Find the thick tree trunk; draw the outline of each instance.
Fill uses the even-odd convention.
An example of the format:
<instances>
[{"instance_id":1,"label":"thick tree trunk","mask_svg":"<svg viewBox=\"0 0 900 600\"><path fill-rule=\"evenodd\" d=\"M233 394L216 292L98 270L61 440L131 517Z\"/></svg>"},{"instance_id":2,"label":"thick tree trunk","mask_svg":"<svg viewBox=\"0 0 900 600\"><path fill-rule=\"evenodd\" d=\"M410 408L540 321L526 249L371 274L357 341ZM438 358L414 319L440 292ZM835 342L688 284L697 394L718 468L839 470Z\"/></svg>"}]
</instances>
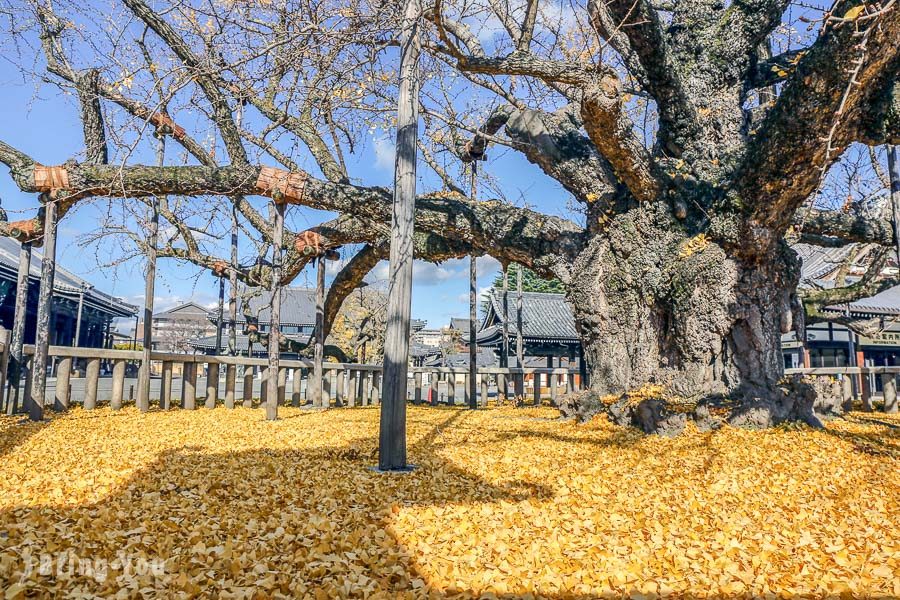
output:
<instances>
[{"instance_id":1,"label":"thick tree trunk","mask_svg":"<svg viewBox=\"0 0 900 600\"><path fill-rule=\"evenodd\" d=\"M641 207L621 216L607 237L596 239L578 261L569 294L583 342L591 387L596 397L607 399L639 390L650 384L662 386L649 393L685 405L714 402L728 406L732 422L753 426L767 426L803 412L778 385L783 375L782 334L792 330L796 308L795 291L799 276L799 259L784 242L749 258L745 250L739 258L704 236L690 233L662 208Z\"/></svg>"}]
</instances>

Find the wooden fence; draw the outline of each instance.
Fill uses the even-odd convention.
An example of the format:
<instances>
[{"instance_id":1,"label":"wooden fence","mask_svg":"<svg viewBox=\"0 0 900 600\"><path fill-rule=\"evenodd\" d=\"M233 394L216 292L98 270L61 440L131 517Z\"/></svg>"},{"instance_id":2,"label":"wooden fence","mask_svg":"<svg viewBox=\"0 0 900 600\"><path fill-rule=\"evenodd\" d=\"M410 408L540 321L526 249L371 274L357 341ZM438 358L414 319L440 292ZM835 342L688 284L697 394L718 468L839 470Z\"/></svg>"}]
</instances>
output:
<instances>
[{"instance_id":1,"label":"wooden fence","mask_svg":"<svg viewBox=\"0 0 900 600\"><path fill-rule=\"evenodd\" d=\"M150 380L150 400L162 408L195 408L200 405L212 408L220 404L232 409L235 405L252 406L267 401L268 359L258 358L151 352L153 375ZM141 351L50 346L48 350L48 379L43 406L64 410L75 403L89 410L105 403L116 409L136 398ZM508 400L517 397L536 404L547 398L553 401L560 395L576 389L581 384L576 370L562 368L479 368L477 375L477 398L483 406L491 396ZM382 367L378 365L324 362L322 375L323 406L364 406L380 402L382 390ZM468 404L468 368L410 367L408 400L415 403ZM312 398L314 363L310 360L281 360L278 375L278 404L298 406L310 403ZM34 347L27 344L24 348L24 370L19 381L0 386L3 391L0 404L6 413L11 409L16 385L19 389L17 410L22 411L22 399L29 396ZM0 331L0 378L4 379L9 362L8 344L4 343L4 332Z\"/></svg>"},{"instance_id":2,"label":"wooden fence","mask_svg":"<svg viewBox=\"0 0 900 600\"><path fill-rule=\"evenodd\" d=\"M150 399L160 407L193 409L200 405L212 408L220 404L230 408L239 404L250 407L267 401L268 359L257 358L152 352L151 359L156 375L150 378ZM50 372L43 405L61 410L78 403L89 410L105 403L116 409L136 398L141 351L49 346L47 368ZM548 399L553 403L562 394L581 389L582 382L577 370L562 368L478 368L475 388L479 404L484 405L490 397L501 399L520 398L523 402L536 404ZM871 408L873 399L883 397L885 412L898 412L897 387L900 366L787 369L786 375L801 374L807 376L840 379L845 401L862 401L863 408ZM378 365L327 362L323 364L322 406L365 406L380 402L382 389L382 367ZM411 367L407 400L416 403L469 404L469 368ZM13 398L18 398L16 409L21 412L24 398L28 396L34 346L24 346L25 364L18 381L7 381L10 364L9 332L0 327L0 406L6 414L13 408ZM314 366L311 360L281 360L278 376L278 404L298 406L310 403Z\"/></svg>"}]
</instances>

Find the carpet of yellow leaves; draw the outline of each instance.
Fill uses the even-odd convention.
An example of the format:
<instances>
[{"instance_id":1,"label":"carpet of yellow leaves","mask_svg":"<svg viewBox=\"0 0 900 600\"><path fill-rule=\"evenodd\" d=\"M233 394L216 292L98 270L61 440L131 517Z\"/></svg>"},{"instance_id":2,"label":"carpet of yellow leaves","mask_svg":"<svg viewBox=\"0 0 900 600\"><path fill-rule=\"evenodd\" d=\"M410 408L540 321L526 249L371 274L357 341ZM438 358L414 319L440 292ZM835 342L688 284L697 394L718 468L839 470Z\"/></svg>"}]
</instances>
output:
<instances>
[{"instance_id":1,"label":"carpet of yellow leaves","mask_svg":"<svg viewBox=\"0 0 900 600\"><path fill-rule=\"evenodd\" d=\"M800 427L751 432L728 428L714 433L689 432L675 439L644 436L598 418L585 425L556 421L554 409L495 408L476 411L411 407L409 413L410 459L420 467L410 474L379 475L368 468L376 462L378 408L317 411L283 408L281 421L266 422L252 409L139 413L133 409L71 412L42 424L22 424L20 418L0 417L0 585L9 600L21 596L122 597L417 597L530 595L541 597L824 597L900 597L900 418L858 414L818 432ZM67 551L82 559L163 559L164 572L131 569L113 561L105 578L63 569L21 577L29 557L48 555L60 564Z\"/></svg>"}]
</instances>

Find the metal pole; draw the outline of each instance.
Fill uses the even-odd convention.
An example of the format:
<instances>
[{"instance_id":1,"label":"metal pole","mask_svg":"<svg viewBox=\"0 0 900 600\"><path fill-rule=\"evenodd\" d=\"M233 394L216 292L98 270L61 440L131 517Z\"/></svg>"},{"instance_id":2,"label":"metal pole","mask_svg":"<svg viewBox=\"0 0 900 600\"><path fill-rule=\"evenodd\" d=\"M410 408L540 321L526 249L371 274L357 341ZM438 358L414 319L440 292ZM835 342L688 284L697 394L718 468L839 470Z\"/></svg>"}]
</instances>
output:
<instances>
[{"instance_id":1,"label":"metal pole","mask_svg":"<svg viewBox=\"0 0 900 600\"><path fill-rule=\"evenodd\" d=\"M285 206L282 198L278 196L273 199L275 206L275 215L273 233L272 279L271 285L272 289L268 345L268 367L266 407L266 420L277 420L279 393L280 346L279 342L280 334L281 287L282 267L282 252ZM221 310L221 295L220 297L220 312Z\"/></svg>"},{"instance_id":2,"label":"metal pole","mask_svg":"<svg viewBox=\"0 0 900 600\"><path fill-rule=\"evenodd\" d=\"M24 368L23 353L24 335L27 312L27 304L29 289L29 279L32 249L31 242L23 242L21 246L19 260L14 320L11 341L10 363L12 367L9 373L8 380L11 386L9 398L7 405L7 414L15 414L18 409L18 403L22 384L21 380Z\"/></svg>"},{"instance_id":3,"label":"metal pole","mask_svg":"<svg viewBox=\"0 0 900 600\"><path fill-rule=\"evenodd\" d=\"M892 212L893 216L894 238L897 256L897 265L900 270L900 146L892 145L888 145L887 150Z\"/></svg>"},{"instance_id":4,"label":"metal pole","mask_svg":"<svg viewBox=\"0 0 900 600\"><path fill-rule=\"evenodd\" d=\"M477 346L476 342L477 296L477 265L476 258L473 253L470 257L469 290L469 378L469 408L474 409L478 408L477 389ZM477 161L473 160L471 164L470 197L473 202L477 201ZM486 404L487 398L482 400Z\"/></svg>"},{"instance_id":5,"label":"metal pole","mask_svg":"<svg viewBox=\"0 0 900 600\"><path fill-rule=\"evenodd\" d=\"M222 349L222 343L224 319L224 302L225 286L224 275L219 275L219 289L217 314L215 348L215 354L220 354Z\"/></svg>"},{"instance_id":6,"label":"metal pole","mask_svg":"<svg viewBox=\"0 0 900 600\"><path fill-rule=\"evenodd\" d=\"M524 368L524 354L523 331L523 269L522 265L517 265L517 296L516 300L517 322L516 354L519 368Z\"/></svg>"},{"instance_id":7,"label":"metal pole","mask_svg":"<svg viewBox=\"0 0 900 600\"><path fill-rule=\"evenodd\" d=\"M229 321L230 319L229 342L229 354L233 355L237 355L236 342L237 295L237 275L238 255L238 223L237 208L233 204L232 209L231 255L231 262L234 267L230 272Z\"/></svg>"},{"instance_id":8,"label":"metal pole","mask_svg":"<svg viewBox=\"0 0 900 600\"><path fill-rule=\"evenodd\" d=\"M404 13L400 50L401 54L400 63L394 191L392 214L390 254L390 270L384 364L383 393L380 416L379 445L379 470L407 470L406 419L412 277L413 265L413 241L416 183L416 165L418 126L418 98L419 94L418 65L420 50L419 34L421 14L421 0L407 0Z\"/></svg>"},{"instance_id":9,"label":"metal pole","mask_svg":"<svg viewBox=\"0 0 900 600\"><path fill-rule=\"evenodd\" d=\"M55 270L57 211L56 200L48 195L41 195L45 214L43 239L44 243L40 286L37 316L35 348L31 375L32 381L29 397L24 398L27 404L29 417L32 421L42 420L46 385L46 367L49 343L49 333Z\"/></svg>"},{"instance_id":10,"label":"metal pole","mask_svg":"<svg viewBox=\"0 0 900 600\"><path fill-rule=\"evenodd\" d=\"M503 272L503 318L501 367L508 368L509 364L509 334L508 330L509 308L508 300L509 282L508 265L504 263Z\"/></svg>"},{"instance_id":11,"label":"metal pole","mask_svg":"<svg viewBox=\"0 0 900 600\"><path fill-rule=\"evenodd\" d=\"M137 403L139 410L145 412L149 410L149 402L151 375L152 331L152 324L155 296L155 280L157 260L157 244L159 213L159 202L158 197L154 195L151 199L148 238L147 271L145 277L145 292L142 359L139 375ZM157 148L157 166L163 166L165 157L165 136L159 134ZM135 350L137 332L135 330Z\"/></svg>"},{"instance_id":12,"label":"metal pole","mask_svg":"<svg viewBox=\"0 0 900 600\"><path fill-rule=\"evenodd\" d=\"M324 337L325 261L325 257L321 256L317 260L316 314L313 376L308 385L312 386L310 398L313 406L324 406L323 383Z\"/></svg>"}]
</instances>

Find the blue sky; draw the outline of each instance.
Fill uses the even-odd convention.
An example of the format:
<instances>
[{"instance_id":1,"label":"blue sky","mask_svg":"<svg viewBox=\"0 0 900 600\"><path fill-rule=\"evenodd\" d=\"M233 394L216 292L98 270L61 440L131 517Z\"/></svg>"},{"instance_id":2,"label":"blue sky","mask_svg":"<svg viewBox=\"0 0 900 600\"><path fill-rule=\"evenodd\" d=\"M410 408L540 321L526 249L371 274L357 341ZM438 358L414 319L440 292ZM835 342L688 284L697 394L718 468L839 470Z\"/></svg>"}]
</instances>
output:
<instances>
[{"instance_id":1,"label":"blue sky","mask_svg":"<svg viewBox=\"0 0 900 600\"><path fill-rule=\"evenodd\" d=\"M0 89L4 90L0 105L0 138L27 153L43 164L59 164L84 152L78 110L72 98L65 95L54 85L36 84L33 78L24 73L8 58L0 58ZM99 266L113 259L108 245L85 245L84 237L96 229L105 203L79 205L67 214L59 225L58 259L61 265L84 278L97 287L138 305L143 305L143 260L129 260L112 268ZM468 259L448 261L440 265L416 262L412 314L436 327L446 324L451 316L468 315ZM567 195L555 182L542 174L516 152L493 150L483 168L498 178L507 197L525 199L535 208L558 214L563 214ZM161 259L158 269L156 309L164 309L189 300L212 306L217 298L217 284L213 277L190 265ZM393 140L381 133L377 133L347 161L351 174L363 184L390 186L393 172ZM19 191L3 168L0 173L0 197L11 221L32 216L37 208L37 197ZM287 224L299 230L328 219L329 214L290 206ZM480 258L478 285L481 292L489 286L499 269L496 259ZM426 166L420 163L420 191L434 188L435 183ZM387 274L387 263L381 263L370 276L373 283L383 282ZM313 285L315 274L308 270L299 276L294 285ZM152 162L152 156L148 147L135 153L133 162ZM329 269L329 278L338 269L336 264ZM121 327L127 330L131 325L124 322Z\"/></svg>"}]
</instances>

